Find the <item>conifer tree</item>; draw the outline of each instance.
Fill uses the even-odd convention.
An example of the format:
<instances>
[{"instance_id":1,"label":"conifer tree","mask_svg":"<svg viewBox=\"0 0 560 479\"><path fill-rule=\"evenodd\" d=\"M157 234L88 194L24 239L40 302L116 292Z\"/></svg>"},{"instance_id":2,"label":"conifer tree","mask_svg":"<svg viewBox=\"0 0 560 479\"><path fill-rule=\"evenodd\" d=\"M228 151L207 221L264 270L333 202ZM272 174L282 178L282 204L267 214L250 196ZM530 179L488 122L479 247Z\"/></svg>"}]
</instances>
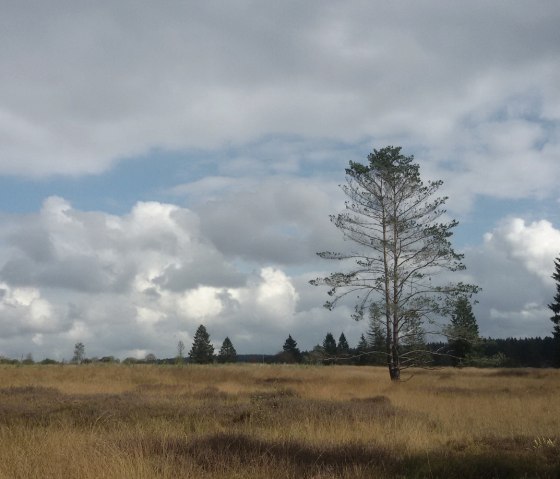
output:
<instances>
[{"instance_id":1,"label":"conifer tree","mask_svg":"<svg viewBox=\"0 0 560 479\"><path fill-rule=\"evenodd\" d=\"M226 337L223 342L217 358L219 363L232 363L236 362L237 358L237 354L235 349L229 337Z\"/></svg>"},{"instance_id":2,"label":"conifer tree","mask_svg":"<svg viewBox=\"0 0 560 479\"><path fill-rule=\"evenodd\" d=\"M210 342L210 337L204 325L200 325L195 334L192 347L189 353L190 362L196 364L208 364L213 362L214 347Z\"/></svg>"},{"instance_id":3,"label":"conifer tree","mask_svg":"<svg viewBox=\"0 0 560 479\"><path fill-rule=\"evenodd\" d=\"M473 352L474 347L479 340L479 330L469 299L463 296L457 299L454 310L451 316L451 324L446 330L446 334L449 339L449 344L454 365L457 365Z\"/></svg>"},{"instance_id":4,"label":"conifer tree","mask_svg":"<svg viewBox=\"0 0 560 479\"><path fill-rule=\"evenodd\" d=\"M323 342L323 348L325 355L331 357L329 358L333 358L336 356L337 352L337 344L332 333L328 332L325 337L324 341Z\"/></svg>"},{"instance_id":5,"label":"conifer tree","mask_svg":"<svg viewBox=\"0 0 560 479\"><path fill-rule=\"evenodd\" d=\"M337 348L337 356L339 360L338 362L340 363L342 358L342 363L348 362L347 361L348 356L349 358L350 349L349 345L343 332L342 332L339 338Z\"/></svg>"},{"instance_id":6,"label":"conifer tree","mask_svg":"<svg viewBox=\"0 0 560 479\"><path fill-rule=\"evenodd\" d=\"M349 345L343 332L342 332L339 338L337 349L338 354L348 355L349 351Z\"/></svg>"},{"instance_id":7,"label":"conifer tree","mask_svg":"<svg viewBox=\"0 0 560 479\"><path fill-rule=\"evenodd\" d=\"M283 346L283 351L282 358L287 362L296 362L298 363L302 361L302 355L297 345L297 342L289 335L285 342Z\"/></svg>"},{"instance_id":8,"label":"conifer tree","mask_svg":"<svg viewBox=\"0 0 560 479\"><path fill-rule=\"evenodd\" d=\"M555 271L552 276L556 283L556 293L554 297L554 302L548 305L552 312L553 312L553 316L550 318L554 325L553 328L553 335L556 345L556 365L560 367L560 256L555 259Z\"/></svg>"},{"instance_id":9,"label":"conifer tree","mask_svg":"<svg viewBox=\"0 0 560 479\"><path fill-rule=\"evenodd\" d=\"M356 358L355 363L359 365L364 365L368 364L368 356L369 348L368 343L363 333L358 343L356 350Z\"/></svg>"}]
</instances>

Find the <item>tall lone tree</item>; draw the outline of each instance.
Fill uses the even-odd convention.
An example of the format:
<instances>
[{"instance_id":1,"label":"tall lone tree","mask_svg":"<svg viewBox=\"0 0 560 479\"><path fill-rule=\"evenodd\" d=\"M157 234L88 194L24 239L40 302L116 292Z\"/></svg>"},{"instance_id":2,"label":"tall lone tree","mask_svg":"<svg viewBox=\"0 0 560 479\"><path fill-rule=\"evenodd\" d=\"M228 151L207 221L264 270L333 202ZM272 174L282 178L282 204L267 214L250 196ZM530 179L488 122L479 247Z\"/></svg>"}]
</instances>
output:
<instances>
[{"instance_id":1,"label":"tall lone tree","mask_svg":"<svg viewBox=\"0 0 560 479\"><path fill-rule=\"evenodd\" d=\"M556 283L556 293L554 297L554 302L548 305L548 306L552 311L555 314L550 318L554 325L553 328L553 336L555 340L556 346L556 365L560 367L560 256L555 259L555 271L552 276Z\"/></svg>"},{"instance_id":2,"label":"tall lone tree","mask_svg":"<svg viewBox=\"0 0 560 479\"><path fill-rule=\"evenodd\" d=\"M456 302L454 309L451 315L451 324L446 330L446 334L448 338L454 365L458 364L473 352L473 348L479 340L479 329L469 299L465 297L459 297Z\"/></svg>"},{"instance_id":3,"label":"tall lone tree","mask_svg":"<svg viewBox=\"0 0 560 479\"><path fill-rule=\"evenodd\" d=\"M210 337L204 325L200 325L195 334L192 347L189 353L189 358L191 363L200 364L208 364L213 362L214 347L210 342Z\"/></svg>"},{"instance_id":4,"label":"tall lone tree","mask_svg":"<svg viewBox=\"0 0 560 479\"><path fill-rule=\"evenodd\" d=\"M226 337L223 342L217 357L219 363L233 363L237 361L237 354L235 349L229 337Z\"/></svg>"},{"instance_id":5,"label":"tall lone tree","mask_svg":"<svg viewBox=\"0 0 560 479\"><path fill-rule=\"evenodd\" d=\"M348 198L345 212L331 216L331 220L357 247L356 251L345 253L327 252L317 253L324 258L334 260L349 260L354 264L350 272L337 272L310 282L315 285L329 285L332 299L324 304L331 310L340 299L350 295L356 295L355 319L361 319L372 306L376 307L386 336L385 352L391 380L399 380L402 368L415 365L416 347L403 352L401 346L417 341L425 323L449 314L455 296L474 294L477 290L476 286L459 283L437 284L435 280L438 272L463 270L462 256L454 251L449 239L458 223L454 220L447 223L441 221L445 211L443 207L447 197L432 197L442 185L442 181L421 182L418 164L413 163L414 157L401 155L401 147L389 146L369 153L367 165L351 162L346 171L347 183L341 187Z\"/></svg>"}]
</instances>

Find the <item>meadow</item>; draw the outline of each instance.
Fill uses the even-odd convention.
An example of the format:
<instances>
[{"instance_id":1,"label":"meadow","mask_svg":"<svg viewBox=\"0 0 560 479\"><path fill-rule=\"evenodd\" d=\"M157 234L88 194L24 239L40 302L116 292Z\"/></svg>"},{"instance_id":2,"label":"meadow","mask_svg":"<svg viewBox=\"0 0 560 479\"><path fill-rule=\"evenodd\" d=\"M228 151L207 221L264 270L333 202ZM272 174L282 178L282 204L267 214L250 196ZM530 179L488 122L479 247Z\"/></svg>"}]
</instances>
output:
<instances>
[{"instance_id":1,"label":"meadow","mask_svg":"<svg viewBox=\"0 0 560 479\"><path fill-rule=\"evenodd\" d=\"M0 478L97 478L273 478L369 478L421 477L432 478L560 478L560 370L527 369L451 369L410 371L400 383L390 383L386 368L343 366L221 365L198 366L116 365L60 365L0 366Z\"/></svg>"}]
</instances>

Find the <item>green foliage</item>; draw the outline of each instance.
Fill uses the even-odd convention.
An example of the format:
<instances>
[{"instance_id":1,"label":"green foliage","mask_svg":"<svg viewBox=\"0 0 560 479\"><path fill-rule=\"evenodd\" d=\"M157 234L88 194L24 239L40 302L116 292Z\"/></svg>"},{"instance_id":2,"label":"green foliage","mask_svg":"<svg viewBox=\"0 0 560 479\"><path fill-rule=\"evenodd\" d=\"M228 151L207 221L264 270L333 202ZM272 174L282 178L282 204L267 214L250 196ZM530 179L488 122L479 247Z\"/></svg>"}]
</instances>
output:
<instances>
[{"instance_id":1,"label":"green foliage","mask_svg":"<svg viewBox=\"0 0 560 479\"><path fill-rule=\"evenodd\" d=\"M370 359L369 350L369 346L364 334L362 334L359 341L356 349L356 353L355 364L360 365L364 365L369 364Z\"/></svg>"},{"instance_id":2,"label":"green foliage","mask_svg":"<svg viewBox=\"0 0 560 479\"><path fill-rule=\"evenodd\" d=\"M553 303L549 304L548 306L551 310L553 312L553 316L550 318L554 325L553 328L553 336L555 340L556 346L556 365L560 368L560 257L556 258L554 263L555 267L555 271L552 276L556 283L556 292Z\"/></svg>"},{"instance_id":3,"label":"green foliage","mask_svg":"<svg viewBox=\"0 0 560 479\"><path fill-rule=\"evenodd\" d=\"M283 346L283 351L284 352L280 353L280 358L282 362L287 362L289 363L294 362L298 363L302 362L303 357L297 345L297 342L289 335L285 342Z\"/></svg>"},{"instance_id":4,"label":"green foliage","mask_svg":"<svg viewBox=\"0 0 560 479\"><path fill-rule=\"evenodd\" d=\"M335 339L332 333L328 332L325 337L323 341L323 348L325 355L332 357L336 356L337 352L337 344Z\"/></svg>"},{"instance_id":5,"label":"green foliage","mask_svg":"<svg viewBox=\"0 0 560 479\"><path fill-rule=\"evenodd\" d=\"M450 352L453 358L453 363L457 365L474 352L474 349L479 342L479 329L469 300L465 297L459 297L456 301L454 310L451 316L451 324L446 330L446 334L449 339Z\"/></svg>"},{"instance_id":6,"label":"green foliage","mask_svg":"<svg viewBox=\"0 0 560 479\"><path fill-rule=\"evenodd\" d=\"M58 364L58 362L56 360L48 358L46 358L42 360L41 359L40 364L45 365L49 365Z\"/></svg>"},{"instance_id":7,"label":"green foliage","mask_svg":"<svg viewBox=\"0 0 560 479\"><path fill-rule=\"evenodd\" d=\"M338 344L337 347L337 354L340 355L348 355L350 350L350 348L346 338L343 332L342 332L339 338Z\"/></svg>"},{"instance_id":8,"label":"green foliage","mask_svg":"<svg viewBox=\"0 0 560 479\"><path fill-rule=\"evenodd\" d=\"M226 337L223 342L220 350L218 354L218 362L223 363L235 363L237 359L237 354L235 349L229 337Z\"/></svg>"},{"instance_id":9,"label":"green foliage","mask_svg":"<svg viewBox=\"0 0 560 479\"><path fill-rule=\"evenodd\" d=\"M196 364L208 364L213 362L214 348L210 341L210 337L204 325L200 325L195 334L192 347L189 353L190 362Z\"/></svg>"},{"instance_id":10,"label":"green foliage","mask_svg":"<svg viewBox=\"0 0 560 479\"><path fill-rule=\"evenodd\" d=\"M462 256L454 251L449 239L458 223L454 220L447 223L440 221L445 212L445 197L432 198L443 183L439 181L421 182L418 164L413 163L414 156L402 156L400 147L389 147L372 151L366 165L352 162L346 170L347 182L342 188L348 198L345 212L332 216L330 221L358 246L358 250L347 253L323 252L317 254L324 259L353 261L354 267L348 272L336 272L327 277L310 281L314 285L328 285L331 299L324 304L331 310L339 300L350 295L356 299L354 318L358 320L374 305L382 328L387 332L385 348L391 379L399 379L401 367L414 366L415 362L411 355L401 362L401 345L409 346L422 342L423 323L450 312L450 299L460 296L468 296L479 290L476 286L459 283L439 284L432 280L440 272L463 270Z\"/></svg>"}]
</instances>

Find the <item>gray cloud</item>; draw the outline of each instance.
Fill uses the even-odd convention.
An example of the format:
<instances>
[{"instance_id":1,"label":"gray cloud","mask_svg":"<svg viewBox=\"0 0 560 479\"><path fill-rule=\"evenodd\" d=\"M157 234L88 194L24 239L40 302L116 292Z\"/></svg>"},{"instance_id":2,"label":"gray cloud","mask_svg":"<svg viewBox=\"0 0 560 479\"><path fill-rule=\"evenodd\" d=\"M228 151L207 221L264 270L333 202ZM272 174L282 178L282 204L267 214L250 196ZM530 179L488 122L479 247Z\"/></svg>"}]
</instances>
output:
<instances>
[{"instance_id":1,"label":"gray cloud","mask_svg":"<svg viewBox=\"0 0 560 479\"><path fill-rule=\"evenodd\" d=\"M281 7L270 3L244 2L197 5L172 2L161 5L124 1L115 6L114 2L62 2L57 5L3 5L3 38L0 104L0 122L3 133L0 166L1 172L32 175L93 173L103 171L120 158L134 156L155 147L174 149L198 147L214 149L228 143L241 145L272 134L293 134L309 137L354 141L365 138L429 149L441 161L457 152L453 146L469 129L470 120L500 118L513 99L521 106L530 98L536 103L531 107L505 112L512 118L528 122L529 130L548 122L557 138L559 111L557 46L560 41L557 27L560 14L554 1L541 2L538 9L529 3L504 6L481 1L458 5L435 1L420 5L359 2L284 3ZM530 151L547 150L549 132ZM478 171L465 151L464 166L468 171ZM557 151L557 139L551 141L551 158ZM495 152L491 150L480 161L489 161Z\"/></svg>"},{"instance_id":2,"label":"gray cloud","mask_svg":"<svg viewBox=\"0 0 560 479\"><path fill-rule=\"evenodd\" d=\"M498 337L546 336L551 334L552 324L549 320L551 313L547 306L551 301L554 291L552 278L553 262L560 251L560 231L545 221L527 223L518 217L505 220L492 231L486 235L483 244L467 251L467 263L471 279L477 282L483 290L479 297L480 303L474 308L483 334Z\"/></svg>"}]
</instances>

